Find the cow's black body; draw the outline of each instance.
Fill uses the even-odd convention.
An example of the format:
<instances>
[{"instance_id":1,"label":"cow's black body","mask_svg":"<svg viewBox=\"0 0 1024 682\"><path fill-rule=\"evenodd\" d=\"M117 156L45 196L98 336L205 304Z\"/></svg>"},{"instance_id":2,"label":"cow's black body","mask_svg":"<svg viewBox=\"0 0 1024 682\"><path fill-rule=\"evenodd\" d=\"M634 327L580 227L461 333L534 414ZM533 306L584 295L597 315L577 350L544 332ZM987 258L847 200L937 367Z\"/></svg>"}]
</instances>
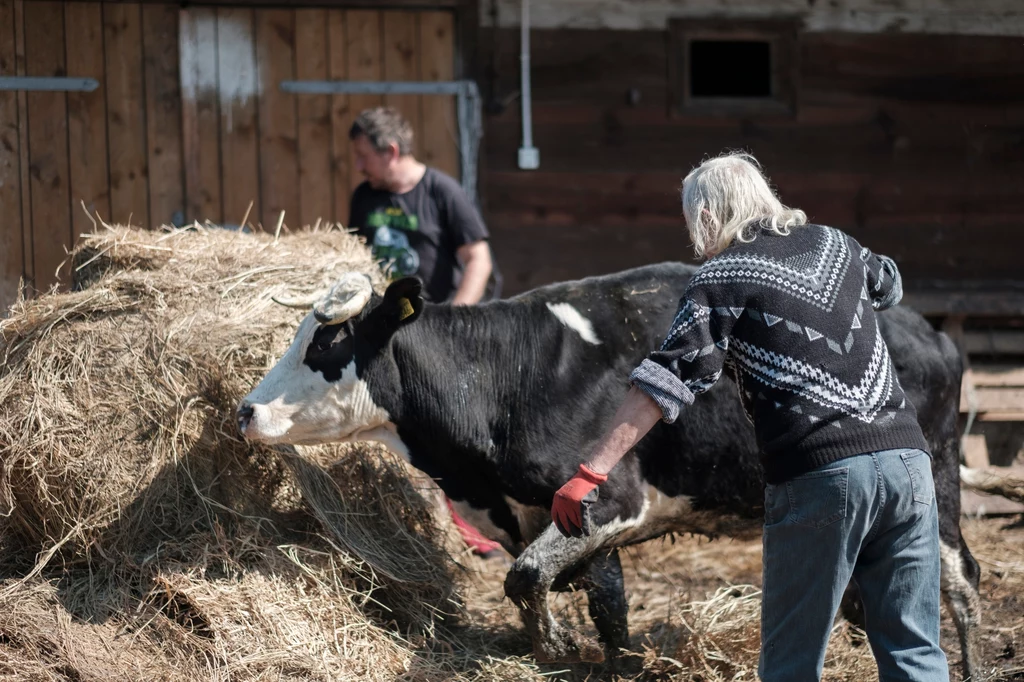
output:
<instances>
[{"instance_id":1,"label":"cow's black body","mask_svg":"<svg viewBox=\"0 0 1024 682\"><path fill-rule=\"evenodd\" d=\"M587 660L586 645L554 623L546 609L547 589L576 572L609 605L608 612L593 613L606 644L623 644L625 618L617 556L599 552L676 531L737 535L759 533L763 512L763 481L752 427L742 411L735 383L726 375L670 425L659 423L612 472L594 508L594 524L608 531L586 541L563 539L552 529L547 514L555 491L570 477L604 431L627 389L627 376L664 337L694 267L665 262L606 276L546 286L511 299L473 307L424 306L413 322L386 328L395 317L380 312L389 300L376 297L350 325L357 371L376 403L389 413L413 465L434 477L448 496L487 511L509 549L519 556L506 581L506 593L522 607L540 658ZM959 450L956 424L962 365L952 342L912 311L899 306L880 315L881 326L901 383L915 406L932 453L943 544L943 586L960 630L966 671L970 673L977 610L977 566L962 539L959 527ZM599 345L558 319L548 304L569 304L591 324ZM686 504L644 507L653 499L689 499Z\"/></svg>"}]
</instances>

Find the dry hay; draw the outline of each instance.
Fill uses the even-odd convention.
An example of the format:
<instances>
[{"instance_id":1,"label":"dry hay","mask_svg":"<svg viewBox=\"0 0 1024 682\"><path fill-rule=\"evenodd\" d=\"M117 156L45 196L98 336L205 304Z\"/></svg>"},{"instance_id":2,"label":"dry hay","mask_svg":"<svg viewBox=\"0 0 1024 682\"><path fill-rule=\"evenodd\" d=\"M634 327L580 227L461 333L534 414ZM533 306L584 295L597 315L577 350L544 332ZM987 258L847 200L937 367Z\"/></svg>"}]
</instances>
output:
<instances>
[{"instance_id":1,"label":"dry hay","mask_svg":"<svg viewBox=\"0 0 1024 682\"><path fill-rule=\"evenodd\" d=\"M650 640L658 644L645 644L643 680L675 680L693 682L721 682L756 681L758 657L760 646L760 621L761 591L753 585L723 586L708 598L681 603L668 622L649 633ZM832 629L822 678L823 682L860 682L877 677L874 662L863 632L840 618Z\"/></svg>"},{"instance_id":2,"label":"dry hay","mask_svg":"<svg viewBox=\"0 0 1024 682\"><path fill-rule=\"evenodd\" d=\"M337 229L272 236L200 228L181 231L102 230L86 237L74 254L76 290L19 303L0 325L0 584L0 678L16 680L523 680L755 680L759 632L759 544L682 539L678 544L649 543L626 552L634 655L616 672L600 666L539 666L532 661L528 639L501 586L506 566L472 557L454 540L431 483L376 446L278 449L248 446L236 437L233 407L288 345L302 313L273 303L271 296L299 296L325 285L344 270L359 269L383 283L364 246ZM1007 554L1001 534L970 525L964 527L983 568L983 596L1001 601L1013 618L985 619L989 663L1021 644L1024 561L1019 548ZM873 660L860 632L840 620L833 631L824 676L827 681L875 679ZM594 634L581 593L554 597L556 617ZM1013 679L1020 668L1007 659L1001 679Z\"/></svg>"},{"instance_id":3,"label":"dry hay","mask_svg":"<svg viewBox=\"0 0 1024 682\"><path fill-rule=\"evenodd\" d=\"M414 659L412 640L430 635L443 614L457 612L458 597L430 482L416 476L381 449L370 446L281 449L248 446L235 435L233 407L289 344L302 313L271 300L323 288L344 271L365 271L378 287L383 281L367 250L357 238L337 229L274 236L200 228L150 232L110 227L85 236L73 254L75 290L18 302L0 325L0 505L4 514L0 592L0 673L22 679L391 679Z\"/></svg>"}]
</instances>

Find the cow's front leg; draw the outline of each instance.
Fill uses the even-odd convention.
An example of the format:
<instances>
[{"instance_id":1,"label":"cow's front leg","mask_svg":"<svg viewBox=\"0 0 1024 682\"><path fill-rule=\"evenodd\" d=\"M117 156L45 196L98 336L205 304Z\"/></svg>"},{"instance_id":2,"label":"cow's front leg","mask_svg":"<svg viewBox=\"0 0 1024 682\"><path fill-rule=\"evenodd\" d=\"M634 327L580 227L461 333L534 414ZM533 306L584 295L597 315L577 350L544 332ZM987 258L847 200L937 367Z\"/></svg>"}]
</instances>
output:
<instances>
[{"instance_id":1,"label":"cow's front leg","mask_svg":"<svg viewBox=\"0 0 1024 682\"><path fill-rule=\"evenodd\" d=\"M561 572L583 562L599 548L605 539L600 532L589 538L564 538L552 524L521 554L507 574L504 584L505 595L519 608L525 625L531 637L536 659L542 663L602 662L605 658L602 648L598 643L576 631L561 625L554 620L548 607L548 594L555 579Z\"/></svg>"},{"instance_id":2,"label":"cow's front leg","mask_svg":"<svg viewBox=\"0 0 1024 682\"><path fill-rule=\"evenodd\" d=\"M600 640L612 657L616 656L621 649L627 649L629 645L628 622L628 604L626 598L621 564L618 549L607 551L600 551L593 559L587 575L587 588L589 613L598 631Z\"/></svg>"}]
</instances>

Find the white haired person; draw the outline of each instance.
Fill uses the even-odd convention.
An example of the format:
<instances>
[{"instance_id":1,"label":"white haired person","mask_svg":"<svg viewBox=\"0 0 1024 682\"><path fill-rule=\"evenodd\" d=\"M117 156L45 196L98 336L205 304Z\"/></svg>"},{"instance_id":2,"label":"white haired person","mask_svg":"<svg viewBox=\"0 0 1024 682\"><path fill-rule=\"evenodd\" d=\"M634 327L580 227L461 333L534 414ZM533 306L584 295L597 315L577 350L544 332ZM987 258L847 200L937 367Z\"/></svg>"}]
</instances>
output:
<instances>
[{"instance_id":1,"label":"white haired person","mask_svg":"<svg viewBox=\"0 0 1024 682\"><path fill-rule=\"evenodd\" d=\"M686 407L716 383L726 366L737 381L745 411L753 423L766 482L763 539L763 601L759 673L762 680L820 680L831 626L848 582L855 579L863 600L867 632L882 680L948 681L948 664L939 643L940 564L937 509L927 445L912 406L901 389L874 312L894 306L902 297L901 278L892 260L872 252L838 229L808 223L804 212L782 205L750 154L729 154L705 161L683 180L682 210L698 257L706 259L691 279L663 343L631 373L629 390L610 426L576 473L555 495L551 516L563 535L582 536L593 494L628 450L661 419L672 424Z\"/></svg>"}]
</instances>

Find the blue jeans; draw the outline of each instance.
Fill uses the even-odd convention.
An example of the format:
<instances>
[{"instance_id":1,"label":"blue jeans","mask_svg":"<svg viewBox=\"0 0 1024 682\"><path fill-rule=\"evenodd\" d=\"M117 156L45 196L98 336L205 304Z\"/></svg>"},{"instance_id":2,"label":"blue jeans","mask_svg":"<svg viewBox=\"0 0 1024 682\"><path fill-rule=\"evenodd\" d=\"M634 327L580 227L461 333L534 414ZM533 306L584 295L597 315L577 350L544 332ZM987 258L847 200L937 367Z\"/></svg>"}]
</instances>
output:
<instances>
[{"instance_id":1,"label":"blue jeans","mask_svg":"<svg viewBox=\"0 0 1024 682\"><path fill-rule=\"evenodd\" d=\"M855 580L863 600L867 635L876 660L881 681L948 682L948 664L939 643L940 613L940 564L937 511L929 455L921 450L909 449L870 453L843 459L780 484L766 486L763 549L762 643L758 675L765 681L803 682L820 680L830 630L849 580Z\"/></svg>"}]
</instances>

